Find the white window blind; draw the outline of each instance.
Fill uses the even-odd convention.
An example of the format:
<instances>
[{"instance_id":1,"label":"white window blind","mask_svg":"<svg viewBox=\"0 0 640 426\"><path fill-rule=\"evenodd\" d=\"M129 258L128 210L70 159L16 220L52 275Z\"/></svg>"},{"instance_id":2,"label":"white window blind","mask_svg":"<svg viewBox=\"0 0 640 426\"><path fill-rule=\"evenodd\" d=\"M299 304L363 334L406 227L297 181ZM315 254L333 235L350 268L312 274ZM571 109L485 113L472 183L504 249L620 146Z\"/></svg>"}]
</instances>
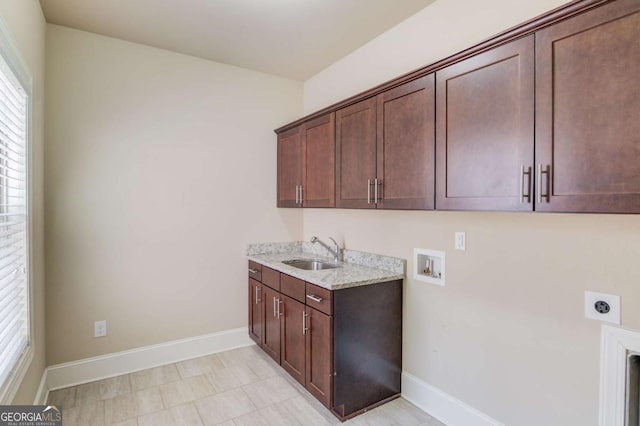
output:
<instances>
[{"instance_id":1,"label":"white window blind","mask_svg":"<svg viewBox=\"0 0 640 426\"><path fill-rule=\"evenodd\" d=\"M5 61L0 57L0 389L5 387L23 354L27 349L30 341L29 308L29 293L27 260L28 254L27 199L27 124L28 98L26 92Z\"/></svg>"}]
</instances>

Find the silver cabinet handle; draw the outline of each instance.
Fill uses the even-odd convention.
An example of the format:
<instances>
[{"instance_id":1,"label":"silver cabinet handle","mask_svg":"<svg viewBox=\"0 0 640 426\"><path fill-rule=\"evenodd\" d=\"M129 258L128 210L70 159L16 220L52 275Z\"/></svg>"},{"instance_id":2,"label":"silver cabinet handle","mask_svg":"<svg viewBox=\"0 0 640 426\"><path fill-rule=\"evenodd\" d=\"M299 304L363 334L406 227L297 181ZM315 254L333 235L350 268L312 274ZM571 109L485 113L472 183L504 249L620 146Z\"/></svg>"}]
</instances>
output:
<instances>
[{"instance_id":1,"label":"silver cabinet handle","mask_svg":"<svg viewBox=\"0 0 640 426\"><path fill-rule=\"evenodd\" d=\"M295 189L296 193L296 197L295 204L299 204L299 185L296 185Z\"/></svg>"},{"instance_id":2,"label":"silver cabinet handle","mask_svg":"<svg viewBox=\"0 0 640 426\"><path fill-rule=\"evenodd\" d=\"M306 326L306 318L310 316L309 315L308 313L303 311L302 314L302 334L305 335L308 329Z\"/></svg>"},{"instance_id":3,"label":"silver cabinet handle","mask_svg":"<svg viewBox=\"0 0 640 426\"><path fill-rule=\"evenodd\" d=\"M320 303L323 301L323 298L319 297L315 295L310 294L306 296L309 299L315 302Z\"/></svg>"},{"instance_id":4,"label":"silver cabinet handle","mask_svg":"<svg viewBox=\"0 0 640 426\"><path fill-rule=\"evenodd\" d=\"M283 301L279 299L276 300L278 300L277 305L277 318L280 318L281 316L281 307L283 303Z\"/></svg>"},{"instance_id":5,"label":"silver cabinet handle","mask_svg":"<svg viewBox=\"0 0 640 426\"><path fill-rule=\"evenodd\" d=\"M274 295L273 300L273 314L274 318L278 317L276 315L276 298Z\"/></svg>"},{"instance_id":6,"label":"silver cabinet handle","mask_svg":"<svg viewBox=\"0 0 640 426\"><path fill-rule=\"evenodd\" d=\"M374 181L374 202L375 204L379 203L382 198L380 193L379 192L379 186L381 189L382 181L377 178L375 178Z\"/></svg>"},{"instance_id":7,"label":"silver cabinet handle","mask_svg":"<svg viewBox=\"0 0 640 426\"><path fill-rule=\"evenodd\" d=\"M543 196L546 200L546 202L550 202L550 195L548 189L548 185L550 177L550 171L548 165L543 172L542 163L538 163L537 168L537 197L538 203L542 203ZM543 195L542 186L542 177L543 173L547 175L547 193Z\"/></svg>"},{"instance_id":8,"label":"silver cabinet handle","mask_svg":"<svg viewBox=\"0 0 640 426\"><path fill-rule=\"evenodd\" d=\"M304 200L303 195L303 185L299 185L299 189L300 195L299 200L300 198L300 204L302 205Z\"/></svg>"},{"instance_id":9,"label":"silver cabinet handle","mask_svg":"<svg viewBox=\"0 0 640 426\"><path fill-rule=\"evenodd\" d=\"M258 270L251 268L249 268L248 271L253 274L255 274L259 272Z\"/></svg>"},{"instance_id":10,"label":"silver cabinet handle","mask_svg":"<svg viewBox=\"0 0 640 426\"><path fill-rule=\"evenodd\" d=\"M542 165L539 163L538 162L537 169L537 202L540 203L541 203L542 199L541 201L541 171Z\"/></svg>"},{"instance_id":11,"label":"silver cabinet handle","mask_svg":"<svg viewBox=\"0 0 640 426\"><path fill-rule=\"evenodd\" d=\"M257 304L261 302L259 295L260 288L256 286L255 289L255 304Z\"/></svg>"},{"instance_id":12,"label":"silver cabinet handle","mask_svg":"<svg viewBox=\"0 0 640 426\"><path fill-rule=\"evenodd\" d=\"M378 200L378 180L376 177L374 180L374 204L377 204Z\"/></svg>"},{"instance_id":13,"label":"silver cabinet handle","mask_svg":"<svg viewBox=\"0 0 640 426\"><path fill-rule=\"evenodd\" d=\"M524 202L523 188L524 182L524 165L520 165L519 185L519 196L520 204Z\"/></svg>"},{"instance_id":14,"label":"silver cabinet handle","mask_svg":"<svg viewBox=\"0 0 640 426\"><path fill-rule=\"evenodd\" d=\"M524 203L525 197L528 203L532 202L531 201L531 167L527 167L525 172L525 166L521 164L520 171L520 184L519 195L520 203ZM525 175L529 178L526 185L527 189L527 193L525 195L524 188L525 185L524 180Z\"/></svg>"},{"instance_id":15,"label":"silver cabinet handle","mask_svg":"<svg viewBox=\"0 0 640 426\"><path fill-rule=\"evenodd\" d=\"M370 204L371 204L371 181L369 178L367 181L367 203Z\"/></svg>"}]
</instances>

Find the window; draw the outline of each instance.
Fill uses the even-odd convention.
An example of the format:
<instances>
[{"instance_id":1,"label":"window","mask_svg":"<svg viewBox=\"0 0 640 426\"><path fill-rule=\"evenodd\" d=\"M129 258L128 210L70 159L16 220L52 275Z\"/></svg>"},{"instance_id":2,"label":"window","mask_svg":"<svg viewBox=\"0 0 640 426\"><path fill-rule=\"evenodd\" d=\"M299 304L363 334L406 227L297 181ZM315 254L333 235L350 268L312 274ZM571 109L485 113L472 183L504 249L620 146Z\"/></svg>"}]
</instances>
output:
<instances>
[{"instance_id":1,"label":"window","mask_svg":"<svg viewBox=\"0 0 640 426\"><path fill-rule=\"evenodd\" d=\"M7 55L6 40L0 40L0 132L0 392L0 403L9 403L18 384L31 354L30 347L30 308L28 266L29 243L28 200L28 122L29 99L28 92L9 64L11 58ZM0 39L5 35L0 32Z\"/></svg>"}]
</instances>

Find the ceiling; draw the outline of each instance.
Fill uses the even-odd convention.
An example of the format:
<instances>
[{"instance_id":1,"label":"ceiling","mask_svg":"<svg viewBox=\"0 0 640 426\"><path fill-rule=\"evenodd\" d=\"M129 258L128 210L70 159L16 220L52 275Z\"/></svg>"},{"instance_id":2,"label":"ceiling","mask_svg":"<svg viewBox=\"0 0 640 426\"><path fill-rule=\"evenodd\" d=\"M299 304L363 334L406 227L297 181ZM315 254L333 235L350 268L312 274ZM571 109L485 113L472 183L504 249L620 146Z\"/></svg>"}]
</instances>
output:
<instances>
[{"instance_id":1,"label":"ceiling","mask_svg":"<svg viewBox=\"0 0 640 426\"><path fill-rule=\"evenodd\" d=\"M303 81L310 77L436 0L40 0L47 22L229 64Z\"/></svg>"}]
</instances>

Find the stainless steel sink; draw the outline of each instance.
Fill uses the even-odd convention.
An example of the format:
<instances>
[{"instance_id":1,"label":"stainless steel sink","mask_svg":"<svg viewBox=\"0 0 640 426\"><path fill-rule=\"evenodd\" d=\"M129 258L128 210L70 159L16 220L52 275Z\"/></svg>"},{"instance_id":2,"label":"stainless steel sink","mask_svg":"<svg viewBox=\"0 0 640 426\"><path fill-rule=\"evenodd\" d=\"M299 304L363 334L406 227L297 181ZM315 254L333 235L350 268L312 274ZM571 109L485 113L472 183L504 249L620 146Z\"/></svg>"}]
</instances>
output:
<instances>
[{"instance_id":1,"label":"stainless steel sink","mask_svg":"<svg viewBox=\"0 0 640 426\"><path fill-rule=\"evenodd\" d=\"M316 260L300 259L295 259L291 260L281 262L299 269L308 270L319 270L332 269L340 267L340 265L333 264L320 261Z\"/></svg>"}]
</instances>

